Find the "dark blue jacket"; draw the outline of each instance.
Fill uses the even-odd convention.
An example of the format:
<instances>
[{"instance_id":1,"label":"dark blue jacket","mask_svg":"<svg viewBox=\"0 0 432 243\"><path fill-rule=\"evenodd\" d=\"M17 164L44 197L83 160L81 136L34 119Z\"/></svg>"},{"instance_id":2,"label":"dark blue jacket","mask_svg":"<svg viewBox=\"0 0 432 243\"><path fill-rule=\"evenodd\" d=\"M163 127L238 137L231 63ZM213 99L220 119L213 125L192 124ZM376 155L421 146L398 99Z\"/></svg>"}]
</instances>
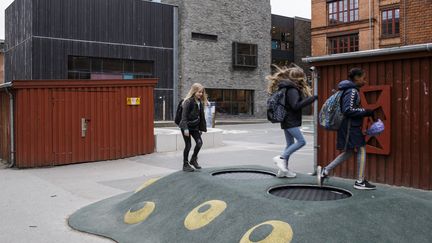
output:
<instances>
[{"instance_id":1,"label":"dark blue jacket","mask_svg":"<svg viewBox=\"0 0 432 243\"><path fill-rule=\"evenodd\" d=\"M361 102L359 93L359 89L355 83L348 80L344 80L339 83L338 88L339 90L344 92L341 98L341 109L345 117L344 121L342 123L337 135L337 149L341 150L348 149L346 150L354 149L365 146L365 137L362 132L363 118L367 116L370 116L372 112L368 111L361 107ZM348 131L348 121L351 120L351 125ZM349 133L349 138L347 144L347 135Z\"/></svg>"},{"instance_id":2,"label":"dark blue jacket","mask_svg":"<svg viewBox=\"0 0 432 243\"><path fill-rule=\"evenodd\" d=\"M361 102L359 93L359 89L355 83L349 80L344 80L339 83L338 89L344 92L341 101L341 111L346 117L351 119L351 126L362 126L364 117L370 115L365 109L361 107Z\"/></svg>"}]
</instances>

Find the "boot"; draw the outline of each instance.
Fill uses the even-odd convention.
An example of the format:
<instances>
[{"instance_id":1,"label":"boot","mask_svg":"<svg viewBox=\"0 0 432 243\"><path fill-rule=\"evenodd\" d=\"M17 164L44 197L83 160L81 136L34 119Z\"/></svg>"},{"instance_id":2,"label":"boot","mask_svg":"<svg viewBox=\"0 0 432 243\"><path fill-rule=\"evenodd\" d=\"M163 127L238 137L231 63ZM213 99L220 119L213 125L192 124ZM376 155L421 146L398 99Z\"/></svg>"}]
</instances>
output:
<instances>
[{"instance_id":1,"label":"boot","mask_svg":"<svg viewBox=\"0 0 432 243\"><path fill-rule=\"evenodd\" d=\"M197 159L197 157L192 157L190 161L190 164L198 170L203 168L198 164Z\"/></svg>"},{"instance_id":2,"label":"boot","mask_svg":"<svg viewBox=\"0 0 432 243\"><path fill-rule=\"evenodd\" d=\"M193 166L192 168L188 161L184 161L183 166L183 171L188 172L193 172L194 170Z\"/></svg>"}]
</instances>

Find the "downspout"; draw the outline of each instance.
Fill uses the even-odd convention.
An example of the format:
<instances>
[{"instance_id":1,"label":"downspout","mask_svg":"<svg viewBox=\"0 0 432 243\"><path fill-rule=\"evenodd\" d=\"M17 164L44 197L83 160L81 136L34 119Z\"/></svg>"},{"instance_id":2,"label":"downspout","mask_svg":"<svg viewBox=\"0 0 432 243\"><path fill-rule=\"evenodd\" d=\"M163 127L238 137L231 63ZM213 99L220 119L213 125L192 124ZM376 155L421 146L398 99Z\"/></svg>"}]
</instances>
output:
<instances>
[{"instance_id":1,"label":"downspout","mask_svg":"<svg viewBox=\"0 0 432 243\"><path fill-rule=\"evenodd\" d=\"M318 133L317 135L318 129L318 100L315 100L313 108L314 108L313 120L314 132L314 149L313 158L314 160L313 171L312 175L316 175L317 171L318 161L318 151L319 147L318 142ZM318 96L318 74L316 69L313 65L310 69L312 72L313 86L313 90L314 96Z\"/></svg>"},{"instance_id":2,"label":"downspout","mask_svg":"<svg viewBox=\"0 0 432 243\"><path fill-rule=\"evenodd\" d=\"M14 101L12 92L6 87L5 89L9 96L9 109L10 134L10 157L8 167L10 168L15 166L15 161L14 134Z\"/></svg>"},{"instance_id":3,"label":"downspout","mask_svg":"<svg viewBox=\"0 0 432 243\"><path fill-rule=\"evenodd\" d=\"M372 12L371 5L371 0L369 0L369 27L369 49L373 49L373 42L372 37L373 39L372 34L372 27L371 14L372 16L371 10Z\"/></svg>"},{"instance_id":4,"label":"downspout","mask_svg":"<svg viewBox=\"0 0 432 243\"><path fill-rule=\"evenodd\" d=\"M179 45L179 33L178 35L179 27L179 12L178 7L174 7L173 10L173 105L172 103L173 110L172 114L173 118L172 120L174 120L175 112L175 110L179 101L179 94L178 90L179 78L179 49L178 51Z\"/></svg>"},{"instance_id":5,"label":"downspout","mask_svg":"<svg viewBox=\"0 0 432 243\"><path fill-rule=\"evenodd\" d=\"M404 21L404 39L403 44L406 45L406 31L407 33L406 24L407 17L406 8L406 0L404 0L404 14L403 12L404 17L403 15Z\"/></svg>"}]
</instances>

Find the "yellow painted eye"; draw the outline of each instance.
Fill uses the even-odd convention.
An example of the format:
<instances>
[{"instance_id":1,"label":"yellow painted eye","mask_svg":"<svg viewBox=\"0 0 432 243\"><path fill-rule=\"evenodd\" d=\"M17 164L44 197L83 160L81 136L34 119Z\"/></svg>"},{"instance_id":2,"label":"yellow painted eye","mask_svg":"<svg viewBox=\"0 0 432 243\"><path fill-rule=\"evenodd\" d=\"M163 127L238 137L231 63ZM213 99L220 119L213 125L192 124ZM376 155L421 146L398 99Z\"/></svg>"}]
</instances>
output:
<instances>
[{"instance_id":1,"label":"yellow painted eye","mask_svg":"<svg viewBox=\"0 0 432 243\"><path fill-rule=\"evenodd\" d=\"M130 208L130 210L125 214L124 218L124 222L127 224L136 224L144 221L151 215L155 208L155 203L153 202L142 202L137 204Z\"/></svg>"},{"instance_id":2,"label":"yellow painted eye","mask_svg":"<svg viewBox=\"0 0 432 243\"><path fill-rule=\"evenodd\" d=\"M287 223L286 223L282 221L272 220L271 221L267 221L258 225L255 226L246 232L245 235L241 238L240 243L284 243L291 242L293 236L293 232L291 226ZM254 231L260 227L262 227L263 226L271 226L272 228L271 232L269 233L267 237L259 241L252 241L250 238Z\"/></svg>"},{"instance_id":3,"label":"yellow painted eye","mask_svg":"<svg viewBox=\"0 0 432 243\"><path fill-rule=\"evenodd\" d=\"M211 222L216 218L226 209L227 205L224 201L216 200L212 200L204 203L200 205L195 208L189 213L185 219L184 223L185 227L189 230L194 230L199 229L205 226Z\"/></svg>"},{"instance_id":4,"label":"yellow painted eye","mask_svg":"<svg viewBox=\"0 0 432 243\"><path fill-rule=\"evenodd\" d=\"M143 183L139 188L135 190L135 194L136 193L144 189L154 183L160 179L160 177L156 177L158 178L152 178Z\"/></svg>"}]
</instances>

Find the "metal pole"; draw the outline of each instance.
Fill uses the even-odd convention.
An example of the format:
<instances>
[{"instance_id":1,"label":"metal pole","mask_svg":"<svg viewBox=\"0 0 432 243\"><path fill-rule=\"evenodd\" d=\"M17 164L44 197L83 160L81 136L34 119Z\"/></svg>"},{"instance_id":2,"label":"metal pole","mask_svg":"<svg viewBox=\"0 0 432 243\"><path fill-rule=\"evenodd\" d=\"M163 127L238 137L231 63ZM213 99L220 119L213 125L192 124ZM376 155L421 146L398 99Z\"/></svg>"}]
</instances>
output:
<instances>
[{"instance_id":1,"label":"metal pole","mask_svg":"<svg viewBox=\"0 0 432 243\"><path fill-rule=\"evenodd\" d=\"M165 96L163 96L163 121L167 120L166 119L166 105Z\"/></svg>"},{"instance_id":2,"label":"metal pole","mask_svg":"<svg viewBox=\"0 0 432 243\"><path fill-rule=\"evenodd\" d=\"M317 99L314 103L314 113L313 117L314 129L314 160L313 171L313 175L316 175L317 171L318 159L318 147L319 149L318 140L318 133L317 135L318 129L318 101ZM314 95L318 96L318 75L317 71L315 67L312 67L311 70L312 70L313 84L313 91Z\"/></svg>"}]
</instances>

